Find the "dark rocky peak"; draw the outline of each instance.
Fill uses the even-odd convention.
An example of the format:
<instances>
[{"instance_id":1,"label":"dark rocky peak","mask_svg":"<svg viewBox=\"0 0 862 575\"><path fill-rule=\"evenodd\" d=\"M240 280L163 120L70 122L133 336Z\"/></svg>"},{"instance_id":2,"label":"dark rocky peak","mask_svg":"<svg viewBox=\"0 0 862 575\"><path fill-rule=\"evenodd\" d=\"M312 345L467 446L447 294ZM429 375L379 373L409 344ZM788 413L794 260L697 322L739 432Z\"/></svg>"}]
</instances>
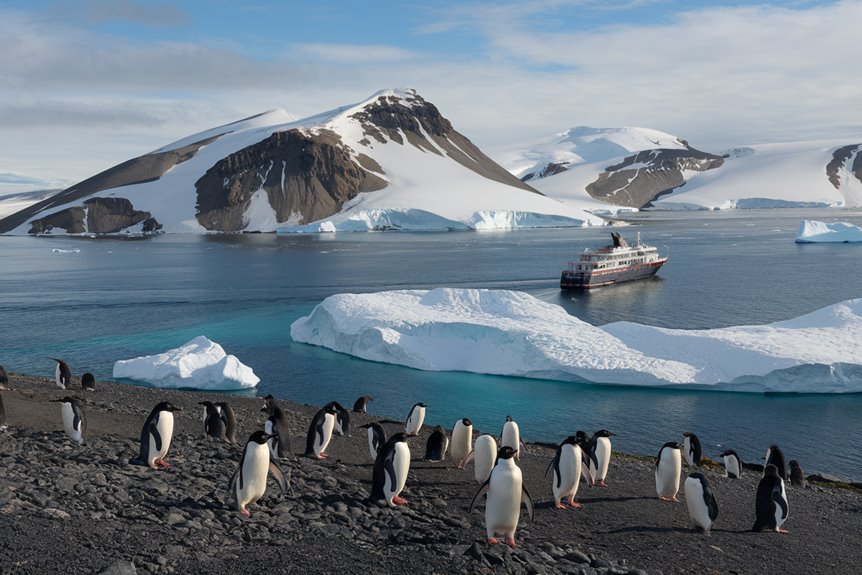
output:
<instances>
[{"instance_id":1,"label":"dark rocky peak","mask_svg":"<svg viewBox=\"0 0 862 575\"><path fill-rule=\"evenodd\" d=\"M382 95L364 106L362 110L350 116L360 122L366 135L374 138L381 143L387 142L384 134L391 140L403 143L400 131L406 134L413 134L423 139L422 130L434 136L445 137L453 131L451 123L443 117L434 105L426 101L412 89L402 93Z\"/></svg>"},{"instance_id":2,"label":"dark rocky peak","mask_svg":"<svg viewBox=\"0 0 862 575\"><path fill-rule=\"evenodd\" d=\"M831 184L837 189L841 189L841 176L840 171L842 167L852 174L862 183L862 149L862 144L852 144L838 148L834 151L832 159L826 166L826 174Z\"/></svg>"}]
</instances>

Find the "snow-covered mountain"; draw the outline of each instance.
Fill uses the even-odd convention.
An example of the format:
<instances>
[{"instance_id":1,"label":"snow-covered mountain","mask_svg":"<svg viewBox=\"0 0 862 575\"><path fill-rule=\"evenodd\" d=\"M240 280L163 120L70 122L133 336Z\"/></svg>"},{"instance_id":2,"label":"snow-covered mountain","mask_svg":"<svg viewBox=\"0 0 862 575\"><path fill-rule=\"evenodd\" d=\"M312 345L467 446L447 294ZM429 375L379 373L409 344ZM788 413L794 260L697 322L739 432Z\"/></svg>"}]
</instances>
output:
<instances>
[{"instance_id":1,"label":"snow-covered mountain","mask_svg":"<svg viewBox=\"0 0 862 575\"><path fill-rule=\"evenodd\" d=\"M345 229L435 229L564 225L601 225L603 221L573 205L548 198L495 163L455 129L437 109L411 89L383 90L362 102L299 120L282 110L275 110L189 136L145 155L126 161L0 221L0 233L75 233L251 231L325 231Z\"/></svg>"},{"instance_id":2,"label":"snow-covered mountain","mask_svg":"<svg viewBox=\"0 0 862 575\"><path fill-rule=\"evenodd\" d=\"M49 197L56 194L62 190L58 189L47 189L45 190L38 190L19 192L15 192L0 194L0 219L24 209Z\"/></svg>"},{"instance_id":3,"label":"snow-covered mountain","mask_svg":"<svg viewBox=\"0 0 862 575\"><path fill-rule=\"evenodd\" d=\"M529 142L520 147L492 150L491 155L511 172L548 196L598 213L615 212L622 208L645 208L663 210L780 207L862 207L862 143L862 135L856 140L814 141L744 146L712 154L693 149L684 139L658 131L641 128L604 129L580 127Z\"/></svg>"}]
</instances>

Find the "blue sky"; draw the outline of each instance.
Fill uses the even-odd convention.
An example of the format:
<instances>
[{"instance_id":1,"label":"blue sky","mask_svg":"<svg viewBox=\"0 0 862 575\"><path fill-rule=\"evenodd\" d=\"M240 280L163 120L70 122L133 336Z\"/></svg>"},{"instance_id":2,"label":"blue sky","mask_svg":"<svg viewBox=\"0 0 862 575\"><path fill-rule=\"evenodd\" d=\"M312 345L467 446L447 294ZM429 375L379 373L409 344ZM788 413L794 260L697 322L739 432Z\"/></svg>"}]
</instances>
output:
<instances>
[{"instance_id":1,"label":"blue sky","mask_svg":"<svg viewBox=\"0 0 862 575\"><path fill-rule=\"evenodd\" d=\"M230 1L146 2L134 0L0 1L0 193L3 180L30 181L33 187L67 184L189 134L276 107L301 117L362 100L382 88L410 86L435 105L463 133L486 150L579 125L599 127L645 126L676 134L702 150L717 151L735 145L802 139L855 137L862 133L862 120L856 112L862 91L858 75L860 1L786 2L677 2L669 0L523 0L515 2L306 2Z\"/></svg>"}]
</instances>

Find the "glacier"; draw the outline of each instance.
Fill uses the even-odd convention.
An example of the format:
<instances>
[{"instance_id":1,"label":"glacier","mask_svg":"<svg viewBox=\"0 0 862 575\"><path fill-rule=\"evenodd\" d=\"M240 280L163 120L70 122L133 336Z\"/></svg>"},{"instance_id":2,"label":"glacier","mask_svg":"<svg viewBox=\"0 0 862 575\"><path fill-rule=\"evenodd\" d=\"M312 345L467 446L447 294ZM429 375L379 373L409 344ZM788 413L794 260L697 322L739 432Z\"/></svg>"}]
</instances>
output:
<instances>
[{"instance_id":1,"label":"glacier","mask_svg":"<svg viewBox=\"0 0 862 575\"><path fill-rule=\"evenodd\" d=\"M800 224L797 234L796 243L849 243L862 242L862 228L845 222L837 222L829 223L811 220L803 220Z\"/></svg>"},{"instance_id":2,"label":"glacier","mask_svg":"<svg viewBox=\"0 0 862 575\"><path fill-rule=\"evenodd\" d=\"M256 387L260 380L251 368L241 363L235 356L226 354L222 346L203 336L198 336L181 346L156 355L139 357L115 362L113 369L113 377L130 379L143 382L156 387L208 390L236 390Z\"/></svg>"},{"instance_id":3,"label":"glacier","mask_svg":"<svg viewBox=\"0 0 862 575\"><path fill-rule=\"evenodd\" d=\"M862 392L862 299L847 300L794 319L771 324L695 330L661 328L622 321L597 327L568 314L563 308L519 291L441 288L430 290L401 290L362 294L336 294L319 303L309 315L292 322L290 333L294 341L316 345L361 358L431 371L454 371L607 384L760 392L833 393Z\"/></svg>"}]
</instances>

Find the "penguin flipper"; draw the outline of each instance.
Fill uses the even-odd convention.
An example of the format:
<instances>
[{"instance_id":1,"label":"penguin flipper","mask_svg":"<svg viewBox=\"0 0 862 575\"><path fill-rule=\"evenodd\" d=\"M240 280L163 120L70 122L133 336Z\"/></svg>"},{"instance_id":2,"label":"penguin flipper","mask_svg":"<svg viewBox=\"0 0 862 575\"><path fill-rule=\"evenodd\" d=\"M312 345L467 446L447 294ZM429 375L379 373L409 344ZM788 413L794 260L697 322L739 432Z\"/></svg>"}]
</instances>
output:
<instances>
[{"instance_id":1,"label":"penguin flipper","mask_svg":"<svg viewBox=\"0 0 862 575\"><path fill-rule=\"evenodd\" d=\"M153 438L155 442L155 447L157 452L160 452L162 448L162 439L160 434L158 430L156 422L151 422L149 428L149 433Z\"/></svg>"},{"instance_id":2,"label":"penguin flipper","mask_svg":"<svg viewBox=\"0 0 862 575\"><path fill-rule=\"evenodd\" d=\"M269 461L269 471L270 473L276 481L280 489L282 494L284 494L288 487L286 478L280 467L273 461Z\"/></svg>"},{"instance_id":3,"label":"penguin flipper","mask_svg":"<svg viewBox=\"0 0 862 575\"><path fill-rule=\"evenodd\" d=\"M713 494L710 492L710 496L707 502L708 515L710 519L714 522L717 518L719 513L717 502Z\"/></svg>"},{"instance_id":4,"label":"penguin flipper","mask_svg":"<svg viewBox=\"0 0 862 575\"><path fill-rule=\"evenodd\" d=\"M490 485L490 476L478 490L472 499L469 505L468 509L468 513L472 512L473 508L480 497L488 492Z\"/></svg>"},{"instance_id":5,"label":"penguin flipper","mask_svg":"<svg viewBox=\"0 0 862 575\"><path fill-rule=\"evenodd\" d=\"M527 508L528 514L531 521L533 521L534 515L534 506L532 498L529 493L525 485L522 485L522 491L521 502L525 504Z\"/></svg>"},{"instance_id":6,"label":"penguin flipper","mask_svg":"<svg viewBox=\"0 0 862 575\"><path fill-rule=\"evenodd\" d=\"M782 485L779 483L773 488L772 495L772 499L775 503L776 506L780 507L782 512L781 516L784 520L788 515L788 506L786 500L782 496L780 486Z\"/></svg>"},{"instance_id":7,"label":"penguin flipper","mask_svg":"<svg viewBox=\"0 0 862 575\"><path fill-rule=\"evenodd\" d=\"M473 459L475 454L475 450L471 450L468 454L463 461L462 466L462 467L466 467L467 464Z\"/></svg>"}]
</instances>

